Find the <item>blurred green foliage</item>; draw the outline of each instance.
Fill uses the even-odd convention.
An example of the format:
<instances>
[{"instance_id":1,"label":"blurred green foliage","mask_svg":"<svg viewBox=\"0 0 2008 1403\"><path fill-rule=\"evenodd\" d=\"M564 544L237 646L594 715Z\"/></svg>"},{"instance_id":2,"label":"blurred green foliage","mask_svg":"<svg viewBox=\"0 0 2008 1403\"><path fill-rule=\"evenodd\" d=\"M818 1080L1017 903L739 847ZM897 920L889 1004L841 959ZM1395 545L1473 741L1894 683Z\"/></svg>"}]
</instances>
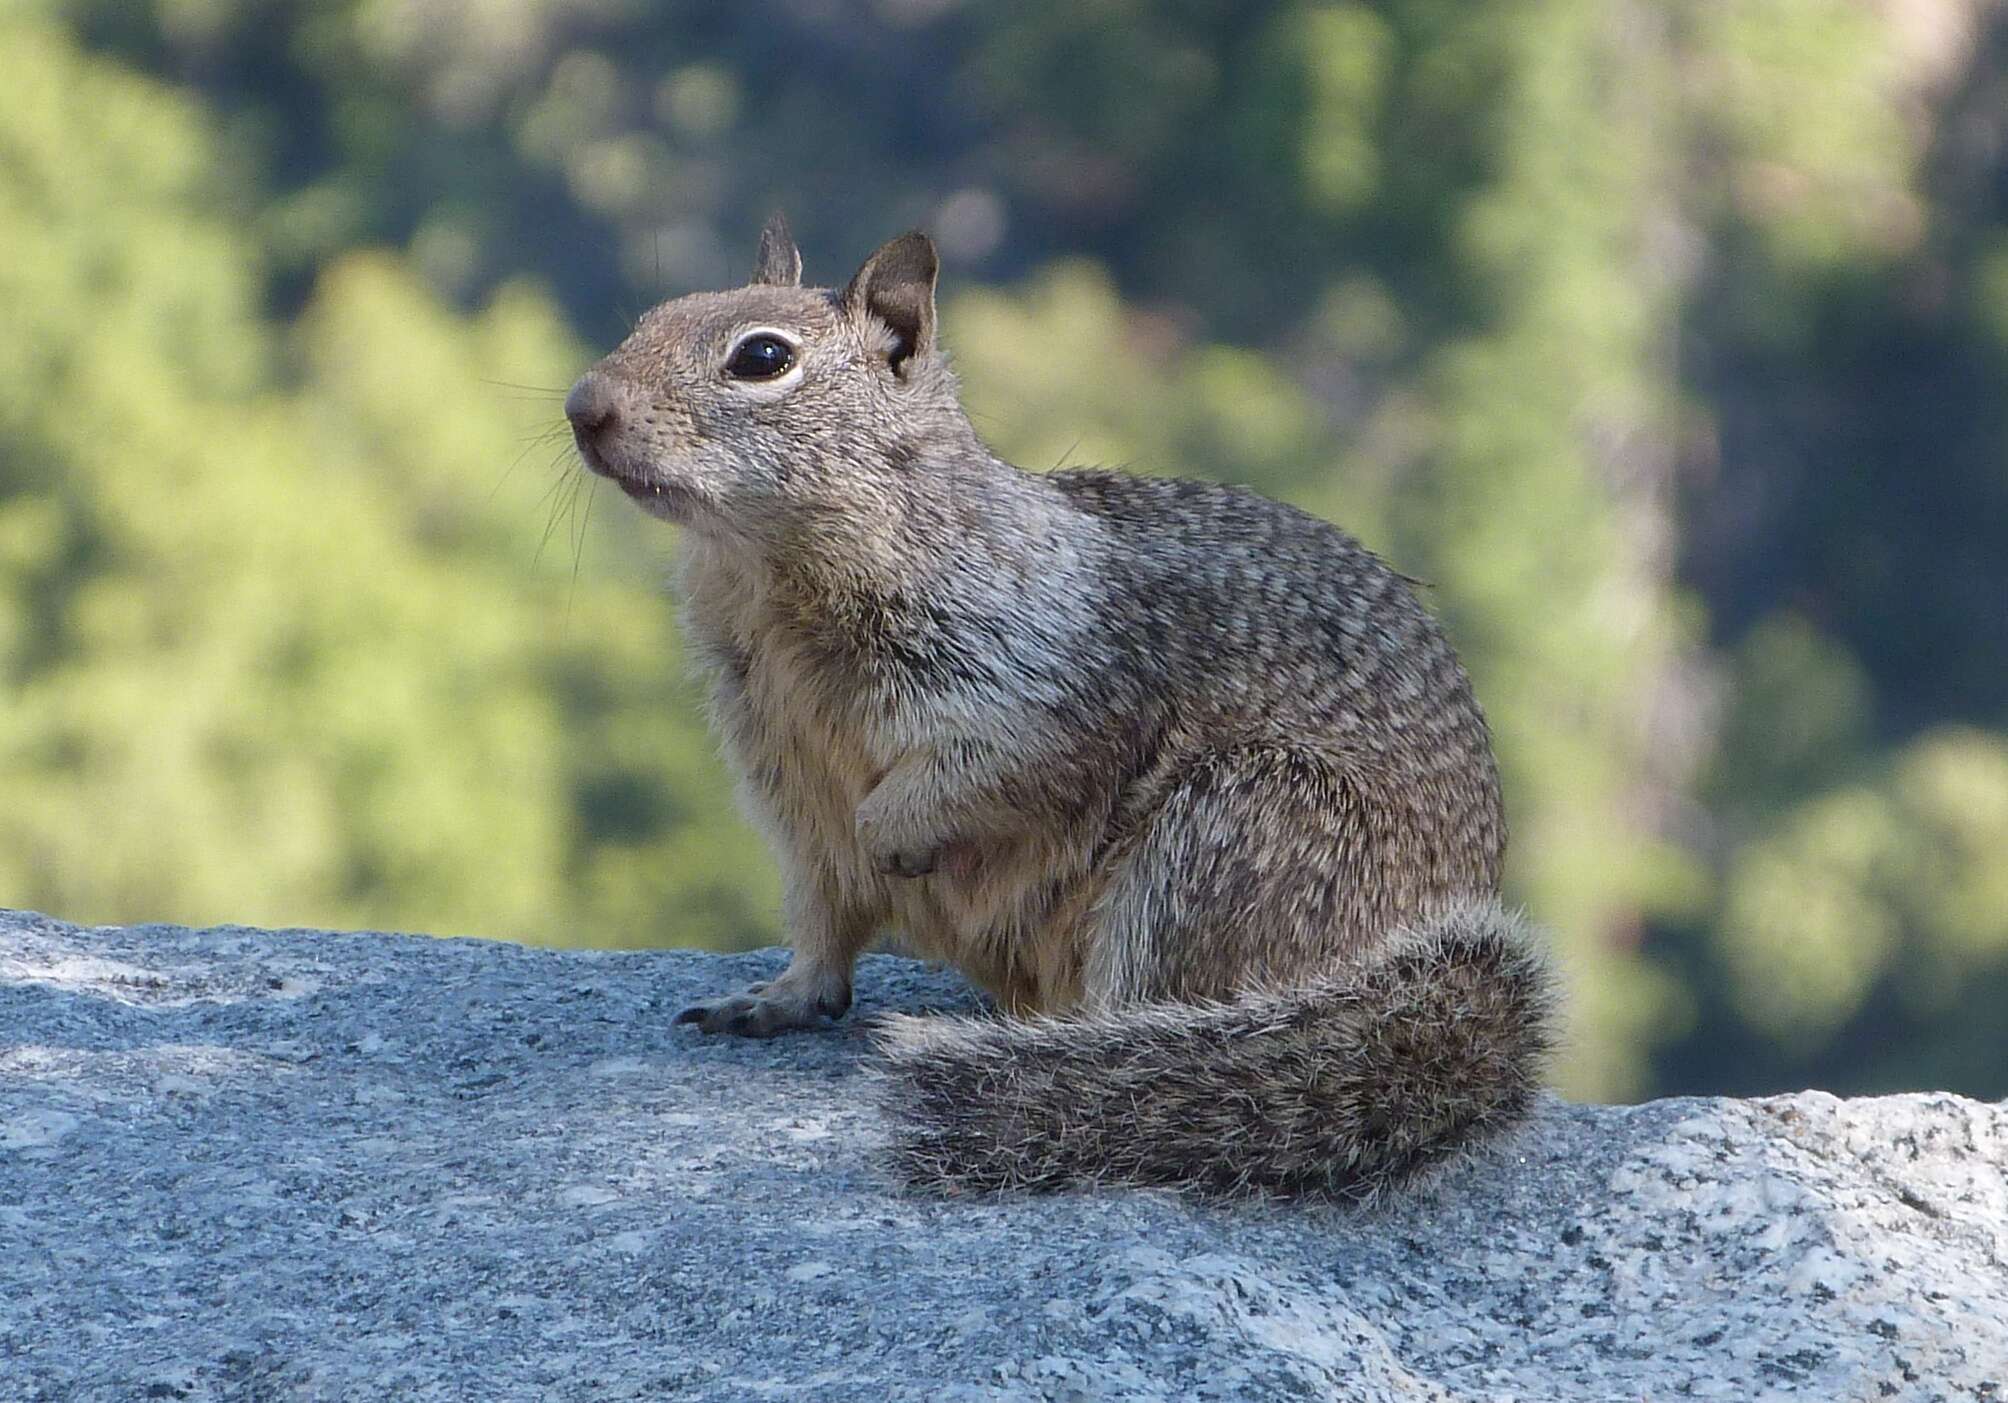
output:
<instances>
[{"instance_id":1,"label":"blurred green foliage","mask_svg":"<svg viewBox=\"0 0 2008 1403\"><path fill-rule=\"evenodd\" d=\"M1565 1086L1582 1094L1926 1084L2008 1093L1999 1012L2008 973L2008 6L1975 0L1491 4L886 0L731 8L605 0L31 0L0 25L0 477L0 900L79 918L397 926L567 943L744 945L778 938L772 867L732 808L659 581L672 539L577 474L558 420L564 385L647 302L743 276L759 219L784 206L821 282L909 224L931 227L949 260L944 323L981 429L1019 463L1097 462L1244 481L1337 519L1419 579L1469 659L1498 738L1515 828L1513 892L1558 932L1578 998Z\"/></svg>"}]
</instances>

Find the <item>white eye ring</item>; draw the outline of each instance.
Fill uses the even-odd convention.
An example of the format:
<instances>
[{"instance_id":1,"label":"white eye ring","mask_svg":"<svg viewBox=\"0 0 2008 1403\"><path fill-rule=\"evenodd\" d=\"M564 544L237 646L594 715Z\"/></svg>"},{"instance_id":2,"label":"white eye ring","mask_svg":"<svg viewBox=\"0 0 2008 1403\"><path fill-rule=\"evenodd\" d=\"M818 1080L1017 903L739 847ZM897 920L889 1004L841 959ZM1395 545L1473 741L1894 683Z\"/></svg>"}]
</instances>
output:
<instances>
[{"instance_id":1,"label":"white eye ring","mask_svg":"<svg viewBox=\"0 0 2008 1403\"><path fill-rule=\"evenodd\" d=\"M755 326L742 331L731 343L721 367L721 377L735 392L761 399L776 399L800 381L802 374L801 342L795 334L784 329L770 326ZM781 373L764 378L734 373L730 368L748 343L763 339L778 342L788 350L789 363Z\"/></svg>"}]
</instances>

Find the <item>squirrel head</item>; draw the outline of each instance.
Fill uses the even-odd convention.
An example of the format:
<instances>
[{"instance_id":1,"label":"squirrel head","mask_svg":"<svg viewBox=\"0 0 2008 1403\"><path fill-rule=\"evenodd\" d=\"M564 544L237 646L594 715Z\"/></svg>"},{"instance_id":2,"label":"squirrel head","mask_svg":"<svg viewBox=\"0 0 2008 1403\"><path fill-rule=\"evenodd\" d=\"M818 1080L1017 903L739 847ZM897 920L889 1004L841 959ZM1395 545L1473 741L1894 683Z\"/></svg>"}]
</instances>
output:
<instances>
[{"instance_id":1,"label":"squirrel head","mask_svg":"<svg viewBox=\"0 0 2008 1403\"><path fill-rule=\"evenodd\" d=\"M898 509L909 479L927 458L974 441L937 339L934 294L939 264L933 243L919 231L896 237L872 254L842 290L801 287L802 259L778 214L762 231L753 278L745 288L676 298L647 311L630 337L575 382L564 407L587 468L612 480L647 512L710 534L769 540L825 529L832 523L862 524Z\"/></svg>"}]
</instances>

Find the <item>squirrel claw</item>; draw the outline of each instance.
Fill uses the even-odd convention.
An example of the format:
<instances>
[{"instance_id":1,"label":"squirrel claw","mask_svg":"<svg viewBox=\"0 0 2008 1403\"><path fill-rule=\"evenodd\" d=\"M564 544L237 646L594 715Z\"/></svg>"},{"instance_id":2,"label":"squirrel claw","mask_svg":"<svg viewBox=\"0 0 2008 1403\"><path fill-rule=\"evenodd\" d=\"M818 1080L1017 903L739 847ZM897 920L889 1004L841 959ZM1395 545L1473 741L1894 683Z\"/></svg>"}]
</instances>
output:
<instances>
[{"instance_id":1,"label":"squirrel claw","mask_svg":"<svg viewBox=\"0 0 2008 1403\"><path fill-rule=\"evenodd\" d=\"M845 1014L851 1002L848 987L838 996L828 996L803 1000L783 999L750 991L688 1006L674 1016L672 1024L696 1024L701 1032L767 1039L785 1032L814 1029Z\"/></svg>"}]
</instances>

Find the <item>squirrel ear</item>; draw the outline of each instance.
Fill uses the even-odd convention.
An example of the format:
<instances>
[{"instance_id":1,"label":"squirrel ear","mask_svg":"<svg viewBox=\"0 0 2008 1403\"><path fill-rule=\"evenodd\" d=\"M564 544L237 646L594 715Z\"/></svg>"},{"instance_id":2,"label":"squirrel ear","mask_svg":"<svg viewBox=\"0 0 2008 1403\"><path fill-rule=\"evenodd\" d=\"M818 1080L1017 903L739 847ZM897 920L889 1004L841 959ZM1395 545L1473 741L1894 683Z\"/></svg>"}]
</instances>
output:
<instances>
[{"instance_id":1,"label":"squirrel ear","mask_svg":"<svg viewBox=\"0 0 2008 1403\"><path fill-rule=\"evenodd\" d=\"M888 361L896 373L910 357L925 356L933 349L935 321L934 292L940 264L934 245L926 235L915 230L890 241L870 256L845 288L839 300L846 311L866 313L885 324L894 334L895 344Z\"/></svg>"},{"instance_id":2,"label":"squirrel ear","mask_svg":"<svg viewBox=\"0 0 2008 1403\"><path fill-rule=\"evenodd\" d=\"M782 214L777 211L769 219L761 232L756 266L751 279L752 285L767 285L785 287L799 287L801 282L802 260Z\"/></svg>"}]
</instances>

